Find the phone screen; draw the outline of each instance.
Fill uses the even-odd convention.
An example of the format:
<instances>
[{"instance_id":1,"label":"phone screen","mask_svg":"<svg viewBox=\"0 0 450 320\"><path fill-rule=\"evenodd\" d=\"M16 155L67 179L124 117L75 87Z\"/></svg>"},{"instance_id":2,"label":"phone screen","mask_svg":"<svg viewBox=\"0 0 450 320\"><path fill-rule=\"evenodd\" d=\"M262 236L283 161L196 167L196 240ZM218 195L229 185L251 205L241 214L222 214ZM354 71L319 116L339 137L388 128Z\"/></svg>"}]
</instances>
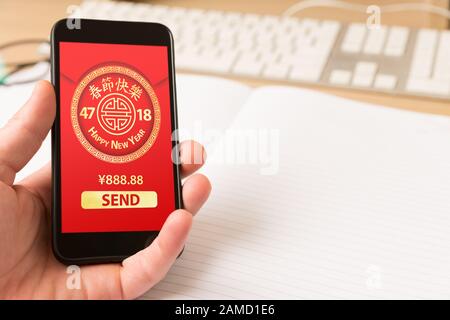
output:
<instances>
[{"instance_id":1,"label":"phone screen","mask_svg":"<svg viewBox=\"0 0 450 320\"><path fill-rule=\"evenodd\" d=\"M167 217L175 208L175 183L172 156L172 124L168 50L167 46L72 42L59 42L60 84L60 157L61 233L149 231L160 230Z\"/></svg>"}]
</instances>

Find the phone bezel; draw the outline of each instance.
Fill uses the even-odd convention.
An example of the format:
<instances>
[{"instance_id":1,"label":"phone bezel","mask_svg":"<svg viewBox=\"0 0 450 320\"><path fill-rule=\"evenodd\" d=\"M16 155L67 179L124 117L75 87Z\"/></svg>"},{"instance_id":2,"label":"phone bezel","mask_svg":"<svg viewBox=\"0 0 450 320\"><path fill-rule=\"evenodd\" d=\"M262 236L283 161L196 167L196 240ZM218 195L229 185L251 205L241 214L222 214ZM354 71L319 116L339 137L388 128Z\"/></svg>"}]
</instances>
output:
<instances>
[{"instance_id":1,"label":"phone bezel","mask_svg":"<svg viewBox=\"0 0 450 320\"><path fill-rule=\"evenodd\" d=\"M80 29L76 29L72 19L62 19L53 26L51 34L51 49L52 81L56 95L56 116L52 131L52 246L56 258L64 264L81 264L119 262L150 244L160 231L113 232L62 233L61 224L61 197L60 112L60 87L59 42L66 42L147 45L154 45L167 46L168 55L171 119L172 132L174 137L172 141L173 157L175 157L173 167L175 202L175 208L182 208L180 169L178 155L178 127L173 44L173 38L171 32L165 25L155 23L111 21L83 19L78 20Z\"/></svg>"}]
</instances>

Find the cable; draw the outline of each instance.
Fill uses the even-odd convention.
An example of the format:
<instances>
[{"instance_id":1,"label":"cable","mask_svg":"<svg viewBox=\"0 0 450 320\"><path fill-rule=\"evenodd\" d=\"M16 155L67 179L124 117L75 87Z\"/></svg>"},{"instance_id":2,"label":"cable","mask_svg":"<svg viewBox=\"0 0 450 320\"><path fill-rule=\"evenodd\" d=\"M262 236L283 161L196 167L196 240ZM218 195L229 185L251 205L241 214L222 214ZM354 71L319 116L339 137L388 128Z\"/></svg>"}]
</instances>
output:
<instances>
[{"instance_id":1,"label":"cable","mask_svg":"<svg viewBox=\"0 0 450 320\"><path fill-rule=\"evenodd\" d=\"M338 0L305 0L296 3L289 7L282 15L287 16L291 16L297 13L302 10L315 7L332 7L355 11L367 13L368 5L357 4L353 4ZM412 11L425 11L429 12L433 14L440 15L450 20L450 10L445 9L437 6L426 3L403 3L401 4L391 4L379 6L381 12L389 12Z\"/></svg>"},{"instance_id":2,"label":"cable","mask_svg":"<svg viewBox=\"0 0 450 320\"><path fill-rule=\"evenodd\" d=\"M16 40L9 42L1 44L0 45L0 50L2 50L12 46L26 44L36 44L45 43L49 44L50 43L48 39L37 39L29 38L31 39L26 39Z\"/></svg>"}]
</instances>

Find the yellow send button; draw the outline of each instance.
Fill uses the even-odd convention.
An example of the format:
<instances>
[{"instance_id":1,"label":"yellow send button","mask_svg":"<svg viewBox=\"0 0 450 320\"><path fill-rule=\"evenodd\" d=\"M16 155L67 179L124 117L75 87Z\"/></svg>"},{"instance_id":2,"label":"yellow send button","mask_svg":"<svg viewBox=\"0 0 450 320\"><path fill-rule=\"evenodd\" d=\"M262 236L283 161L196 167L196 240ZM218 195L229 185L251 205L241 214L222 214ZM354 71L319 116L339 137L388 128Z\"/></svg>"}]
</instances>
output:
<instances>
[{"instance_id":1,"label":"yellow send button","mask_svg":"<svg viewBox=\"0 0 450 320\"><path fill-rule=\"evenodd\" d=\"M109 209L132 208L155 208L157 205L157 193L153 191L84 191L81 195L81 205L83 209Z\"/></svg>"}]
</instances>

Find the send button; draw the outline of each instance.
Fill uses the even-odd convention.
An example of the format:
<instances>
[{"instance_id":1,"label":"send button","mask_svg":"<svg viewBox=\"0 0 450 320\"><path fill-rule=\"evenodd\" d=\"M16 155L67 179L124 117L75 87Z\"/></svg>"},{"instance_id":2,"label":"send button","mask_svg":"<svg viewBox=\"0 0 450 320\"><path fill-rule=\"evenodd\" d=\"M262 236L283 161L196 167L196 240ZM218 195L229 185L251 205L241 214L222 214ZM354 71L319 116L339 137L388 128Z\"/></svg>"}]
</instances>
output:
<instances>
[{"instance_id":1,"label":"send button","mask_svg":"<svg viewBox=\"0 0 450 320\"><path fill-rule=\"evenodd\" d=\"M132 208L155 208L157 205L157 193L153 191L84 191L81 195L81 205L83 209L109 209Z\"/></svg>"}]
</instances>

